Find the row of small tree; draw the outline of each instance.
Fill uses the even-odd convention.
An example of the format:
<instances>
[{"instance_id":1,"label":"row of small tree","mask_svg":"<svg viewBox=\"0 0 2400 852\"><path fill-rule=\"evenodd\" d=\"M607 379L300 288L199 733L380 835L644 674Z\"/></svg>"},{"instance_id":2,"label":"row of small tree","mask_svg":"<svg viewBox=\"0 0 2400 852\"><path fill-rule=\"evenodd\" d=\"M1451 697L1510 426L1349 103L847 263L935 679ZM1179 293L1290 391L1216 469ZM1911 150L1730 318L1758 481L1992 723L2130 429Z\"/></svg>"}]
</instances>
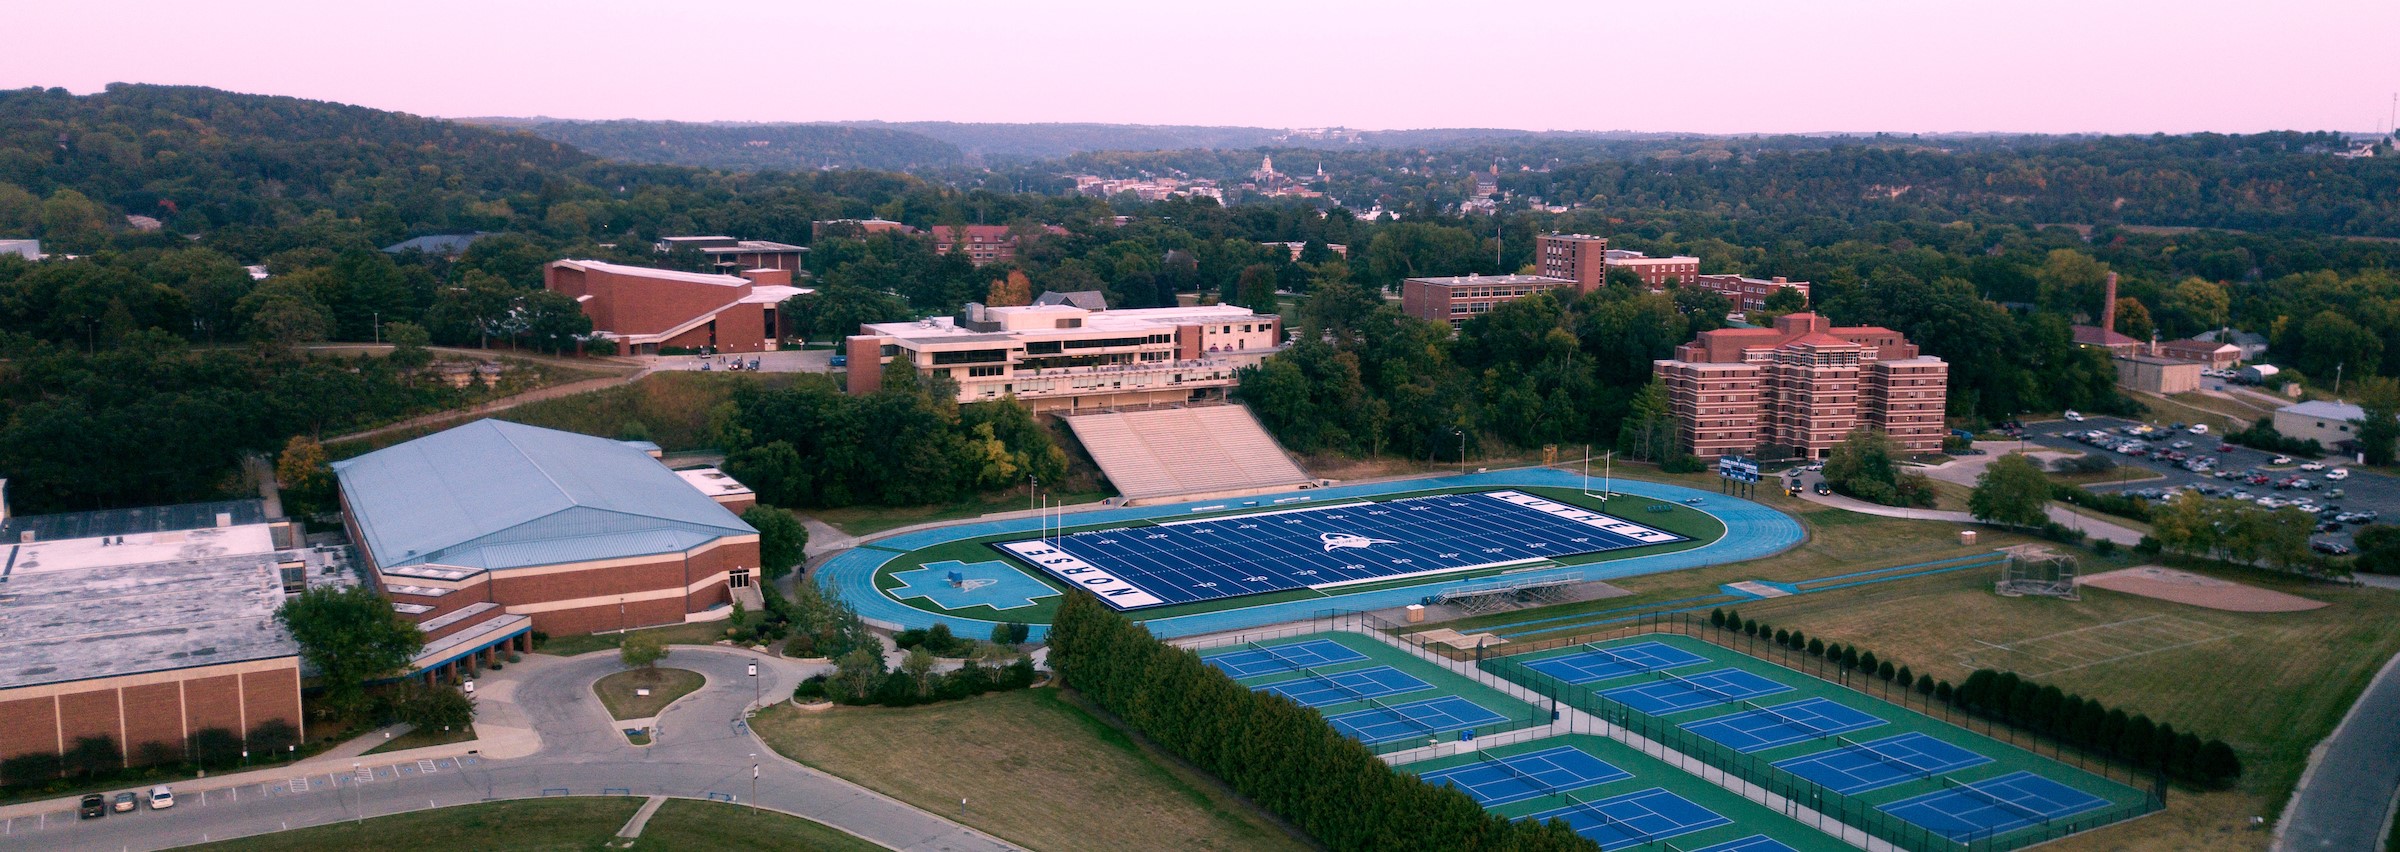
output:
<instances>
[{"instance_id":1,"label":"row of small tree","mask_svg":"<svg viewBox=\"0 0 2400 852\"><path fill-rule=\"evenodd\" d=\"M1226 782L1237 792L1292 823L1329 849L1417 849L1593 850L1599 848L1556 819L1546 824L1513 821L1489 812L1455 788L1430 786L1412 775L1393 771L1361 744L1338 733L1315 712L1281 697L1247 689L1190 653L1167 645L1087 595L1069 595L1060 607L1048 637L1051 665L1063 681L1162 747Z\"/></svg>"},{"instance_id":2,"label":"row of small tree","mask_svg":"<svg viewBox=\"0 0 2400 852\"><path fill-rule=\"evenodd\" d=\"M877 704L898 707L960 699L989 692L1025 689L1037 681L1039 675L1030 656L1022 654L1006 665L991 665L975 659L967 659L960 668L949 672L935 672L935 657L922 647L912 650L895 669L887 670L881 655L864 647L840 656L832 675L816 675L801 683L794 693L800 699L823 697L838 703L857 705Z\"/></svg>"},{"instance_id":3,"label":"row of small tree","mask_svg":"<svg viewBox=\"0 0 2400 852\"><path fill-rule=\"evenodd\" d=\"M1728 609L1715 609L1709 614L1712 626L1777 644L1827 661L1838 668L1877 678L1972 714L2048 736L2092 752L2115 757L2139 768L2161 771L2178 780L2205 786L2224 786L2243 772L2238 756L2222 740L2201 740L2195 733L2175 731L2172 726L2153 722L2145 715L2109 707L2098 701L2025 679L2016 674L1987 669L1978 670L1958 686L1851 645L1828 643L1799 631L1772 627Z\"/></svg>"},{"instance_id":4,"label":"row of small tree","mask_svg":"<svg viewBox=\"0 0 2400 852\"><path fill-rule=\"evenodd\" d=\"M248 752L259 762L285 759L300 739L299 730L283 720L269 720L254 727L246 738L236 730L213 726L192 731L186 744L148 740L127 753L113 735L77 736L64 753L33 752L0 761L0 788L15 792L105 782L154 769L185 764L200 770L237 767Z\"/></svg>"}]
</instances>

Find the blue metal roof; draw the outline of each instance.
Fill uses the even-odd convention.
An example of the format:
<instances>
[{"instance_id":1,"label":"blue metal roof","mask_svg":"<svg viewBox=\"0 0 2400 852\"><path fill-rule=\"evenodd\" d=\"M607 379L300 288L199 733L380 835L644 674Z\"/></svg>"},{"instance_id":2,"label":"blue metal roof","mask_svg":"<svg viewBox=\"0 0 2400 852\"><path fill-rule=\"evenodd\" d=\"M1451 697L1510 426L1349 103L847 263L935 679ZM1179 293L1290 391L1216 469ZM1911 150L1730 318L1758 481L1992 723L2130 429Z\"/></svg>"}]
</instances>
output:
<instances>
[{"instance_id":1,"label":"blue metal roof","mask_svg":"<svg viewBox=\"0 0 2400 852\"><path fill-rule=\"evenodd\" d=\"M354 520L378 566L390 568L421 564L455 565L490 570L680 552L720 537L755 534L755 530L642 451L617 441L496 420L482 420L332 465Z\"/></svg>"}]
</instances>

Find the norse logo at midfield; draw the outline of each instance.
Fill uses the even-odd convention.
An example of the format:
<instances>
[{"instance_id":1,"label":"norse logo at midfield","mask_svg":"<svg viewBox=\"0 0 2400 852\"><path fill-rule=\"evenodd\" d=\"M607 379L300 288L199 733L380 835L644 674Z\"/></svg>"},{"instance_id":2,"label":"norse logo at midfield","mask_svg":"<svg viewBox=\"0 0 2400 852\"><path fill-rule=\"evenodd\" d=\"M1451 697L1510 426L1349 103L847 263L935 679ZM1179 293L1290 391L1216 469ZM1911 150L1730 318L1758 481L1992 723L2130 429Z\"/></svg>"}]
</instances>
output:
<instances>
[{"instance_id":1,"label":"norse logo at midfield","mask_svg":"<svg viewBox=\"0 0 2400 852\"><path fill-rule=\"evenodd\" d=\"M1352 533L1322 533L1320 537L1324 551L1329 553L1338 549L1353 548L1364 549L1376 544L1398 543L1390 540L1372 538Z\"/></svg>"}]
</instances>

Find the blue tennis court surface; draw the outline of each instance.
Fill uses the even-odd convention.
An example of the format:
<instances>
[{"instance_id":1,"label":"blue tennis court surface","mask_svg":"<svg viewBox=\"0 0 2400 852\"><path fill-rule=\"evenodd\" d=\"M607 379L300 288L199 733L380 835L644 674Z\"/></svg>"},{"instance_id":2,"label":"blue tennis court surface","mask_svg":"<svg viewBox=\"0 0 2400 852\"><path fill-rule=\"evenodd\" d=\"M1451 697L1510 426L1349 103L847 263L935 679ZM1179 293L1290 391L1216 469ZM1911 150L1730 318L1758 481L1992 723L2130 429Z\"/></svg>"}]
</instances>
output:
<instances>
[{"instance_id":1,"label":"blue tennis court surface","mask_svg":"<svg viewBox=\"0 0 2400 852\"><path fill-rule=\"evenodd\" d=\"M1546 675L1577 685L1647 672L1680 667L1705 662L1705 658L1688 651L1657 642L1644 642L1612 648L1590 648L1580 653L1531 661L1527 666Z\"/></svg>"},{"instance_id":2,"label":"blue tennis court surface","mask_svg":"<svg viewBox=\"0 0 2400 852\"><path fill-rule=\"evenodd\" d=\"M1549 810L1525 818L1544 823L1553 818L1564 819L1576 833L1599 844L1603 849L1616 849L1640 845L1729 824L1733 821L1660 787L1606 799Z\"/></svg>"},{"instance_id":3,"label":"blue tennis court surface","mask_svg":"<svg viewBox=\"0 0 2400 852\"><path fill-rule=\"evenodd\" d=\"M1824 698L1819 697L1707 719L1683 725L1685 729L1745 753L1786 745L1816 738L1848 733L1886 724L1882 719Z\"/></svg>"},{"instance_id":4,"label":"blue tennis court surface","mask_svg":"<svg viewBox=\"0 0 2400 852\"><path fill-rule=\"evenodd\" d=\"M1066 536L995 544L1001 551L1087 590L1119 610L1456 571L1685 540L1682 536L1596 512L1509 490L1312 507L1086 532Z\"/></svg>"},{"instance_id":5,"label":"blue tennis court surface","mask_svg":"<svg viewBox=\"0 0 2400 852\"><path fill-rule=\"evenodd\" d=\"M1959 787L1955 786L1883 805L1880 810L1954 840L1991 836L2093 810L2108 804L2106 800L2032 773L2021 771Z\"/></svg>"},{"instance_id":6,"label":"blue tennis court surface","mask_svg":"<svg viewBox=\"0 0 2400 852\"><path fill-rule=\"evenodd\" d=\"M1661 679L1648 683L1611 689L1601 694L1648 715L1661 716L1701 707L1723 704L1791 691L1793 688L1739 668L1729 668L1684 675L1671 675L1661 672Z\"/></svg>"},{"instance_id":7,"label":"blue tennis court surface","mask_svg":"<svg viewBox=\"0 0 2400 852\"><path fill-rule=\"evenodd\" d=\"M1428 773L1420 777L1429 785L1452 784L1487 809L1539 798L1557 791L1568 791L1630 778L1631 774L1579 749L1569 746L1559 746L1544 750L1483 761Z\"/></svg>"},{"instance_id":8,"label":"blue tennis court surface","mask_svg":"<svg viewBox=\"0 0 2400 852\"><path fill-rule=\"evenodd\" d=\"M1313 639L1302 642L1256 648L1206 657L1206 662L1237 679L1241 679L1282 672L1298 671L1302 668L1342 664L1366 659L1364 654L1329 639Z\"/></svg>"},{"instance_id":9,"label":"blue tennis court surface","mask_svg":"<svg viewBox=\"0 0 2400 852\"><path fill-rule=\"evenodd\" d=\"M1375 745L1419 737L1429 737L1504 721L1507 717L1457 696L1444 696L1421 701L1349 712L1330 717L1326 720L1339 732L1368 745Z\"/></svg>"},{"instance_id":10,"label":"blue tennis court surface","mask_svg":"<svg viewBox=\"0 0 2400 852\"><path fill-rule=\"evenodd\" d=\"M1781 761L1774 765L1842 795L1853 795L1898 784L1916 778L1927 778L1991 762L1991 758L1922 733L1913 732L1878 740L1843 745L1838 748Z\"/></svg>"},{"instance_id":11,"label":"blue tennis court surface","mask_svg":"<svg viewBox=\"0 0 2400 852\"><path fill-rule=\"evenodd\" d=\"M1379 666L1373 668L1307 676L1292 680L1256 687L1260 691L1282 695L1304 707L1315 708L1431 689L1431 685L1415 677L1388 666Z\"/></svg>"},{"instance_id":12,"label":"blue tennis court surface","mask_svg":"<svg viewBox=\"0 0 2400 852\"><path fill-rule=\"evenodd\" d=\"M1754 835L1747 837L1698 849L1691 852L1797 852L1788 846L1764 835Z\"/></svg>"},{"instance_id":13,"label":"blue tennis court surface","mask_svg":"<svg viewBox=\"0 0 2400 852\"><path fill-rule=\"evenodd\" d=\"M902 584L891 592L895 598L923 597L932 600L936 605L953 610L984 604L1002 610L1031 606L1040 598L1056 596L1059 591L1005 561L987 561L968 564L953 560L928 564L920 568L896 573L892 576Z\"/></svg>"}]
</instances>

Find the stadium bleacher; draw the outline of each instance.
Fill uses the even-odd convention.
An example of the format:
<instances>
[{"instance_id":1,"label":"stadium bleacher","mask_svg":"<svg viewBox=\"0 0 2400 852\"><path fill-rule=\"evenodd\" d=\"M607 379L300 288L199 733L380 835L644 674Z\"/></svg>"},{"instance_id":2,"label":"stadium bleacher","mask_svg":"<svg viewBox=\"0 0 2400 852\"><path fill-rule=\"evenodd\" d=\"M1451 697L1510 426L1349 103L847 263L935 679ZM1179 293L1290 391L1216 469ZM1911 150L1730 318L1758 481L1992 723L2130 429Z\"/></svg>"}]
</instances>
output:
<instances>
[{"instance_id":1,"label":"stadium bleacher","mask_svg":"<svg viewBox=\"0 0 2400 852\"><path fill-rule=\"evenodd\" d=\"M1250 493L1296 487L1312 481L1245 408L1238 405L1209 406L1076 415L1066 418L1071 429L1127 502L1177 496Z\"/></svg>"}]
</instances>

